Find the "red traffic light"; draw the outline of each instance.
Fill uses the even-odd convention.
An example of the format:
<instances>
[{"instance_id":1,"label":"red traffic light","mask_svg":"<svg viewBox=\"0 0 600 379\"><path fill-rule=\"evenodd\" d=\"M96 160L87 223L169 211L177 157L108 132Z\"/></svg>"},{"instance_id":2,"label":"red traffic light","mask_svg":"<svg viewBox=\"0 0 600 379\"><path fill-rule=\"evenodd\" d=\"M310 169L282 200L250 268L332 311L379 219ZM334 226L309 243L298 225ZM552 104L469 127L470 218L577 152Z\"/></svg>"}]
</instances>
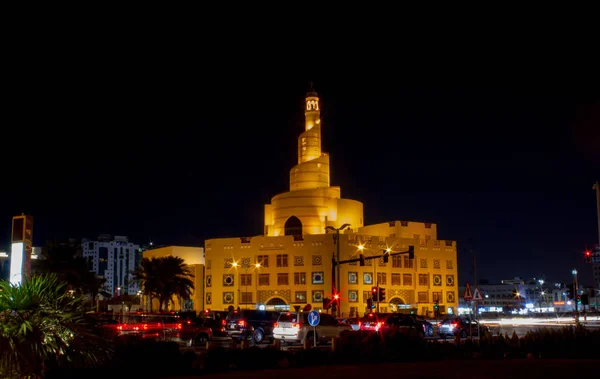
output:
<instances>
[{"instance_id":1,"label":"red traffic light","mask_svg":"<svg viewBox=\"0 0 600 379\"><path fill-rule=\"evenodd\" d=\"M373 293L377 293L377 287L372 287L372 291Z\"/></svg>"},{"instance_id":2,"label":"red traffic light","mask_svg":"<svg viewBox=\"0 0 600 379\"><path fill-rule=\"evenodd\" d=\"M340 294L334 294L333 298L334 296L334 299L338 300L336 299L339 299L340 296L338 295Z\"/></svg>"}]
</instances>

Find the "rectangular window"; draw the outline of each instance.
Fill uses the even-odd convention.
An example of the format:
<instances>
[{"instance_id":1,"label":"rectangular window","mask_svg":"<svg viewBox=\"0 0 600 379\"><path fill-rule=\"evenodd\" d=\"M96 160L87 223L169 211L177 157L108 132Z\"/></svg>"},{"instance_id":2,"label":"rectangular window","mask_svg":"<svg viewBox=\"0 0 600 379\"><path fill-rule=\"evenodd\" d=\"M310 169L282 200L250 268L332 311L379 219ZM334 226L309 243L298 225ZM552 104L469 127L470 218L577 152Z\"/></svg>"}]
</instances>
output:
<instances>
[{"instance_id":1,"label":"rectangular window","mask_svg":"<svg viewBox=\"0 0 600 379\"><path fill-rule=\"evenodd\" d=\"M295 294L295 302L298 303L307 303L307 292L305 291L296 291Z\"/></svg>"},{"instance_id":2,"label":"rectangular window","mask_svg":"<svg viewBox=\"0 0 600 379\"><path fill-rule=\"evenodd\" d=\"M241 298L242 304L253 304L252 296L252 292L242 292L241 294Z\"/></svg>"},{"instance_id":3,"label":"rectangular window","mask_svg":"<svg viewBox=\"0 0 600 379\"><path fill-rule=\"evenodd\" d=\"M442 297L442 292L433 292L432 295L433 299L432 300L434 301L443 302Z\"/></svg>"},{"instance_id":4,"label":"rectangular window","mask_svg":"<svg viewBox=\"0 0 600 379\"><path fill-rule=\"evenodd\" d=\"M412 275L410 274L403 274L403 285L406 286L412 286Z\"/></svg>"},{"instance_id":5,"label":"rectangular window","mask_svg":"<svg viewBox=\"0 0 600 379\"><path fill-rule=\"evenodd\" d=\"M422 286L428 286L428 274L419 274L419 285Z\"/></svg>"},{"instance_id":6,"label":"rectangular window","mask_svg":"<svg viewBox=\"0 0 600 379\"><path fill-rule=\"evenodd\" d=\"M409 259L409 257L408 256L404 256L404 268L413 268L414 259Z\"/></svg>"},{"instance_id":7,"label":"rectangular window","mask_svg":"<svg viewBox=\"0 0 600 379\"><path fill-rule=\"evenodd\" d=\"M386 285L387 280L387 276L386 273L377 273L377 284L381 286L382 285Z\"/></svg>"},{"instance_id":8,"label":"rectangular window","mask_svg":"<svg viewBox=\"0 0 600 379\"><path fill-rule=\"evenodd\" d=\"M269 267L268 255L258 255L257 258L257 262L255 263L259 263L262 267Z\"/></svg>"},{"instance_id":9,"label":"rectangular window","mask_svg":"<svg viewBox=\"0 0 600 379\"><path fill-rule=\"evenodd\" d=\"M363 303L367 304L367 299L370 299L371 297L371 291L363 291Z\"/></svg>"},{"instance_id":10,"label":"rectangular window","mask_svg":"<svg viewBox=\"0 0 600 379\"><path fill-rule=\"evenodd\" d=\"M418 292L418 303L428 303L428 299L427 292Z\"/></svg>"},{"instance_id":11,"label":"rectangular window","mask_svg":"<svg viewBox=\"0 0 600 379\"><path fill-rule=\"evenodd\" d=\"M397 273L392 273L391 279L392 281L391 285L401 285L401 274Z\"/></svg>"},{"instance_id":12,"label":"rectangular window","mask_svg":"<svg viewBox=\"0 0 600 379\"><path fill-rule=\"evenodd\" d=\"M277 276L277 284L280 285L289 285L288 273L278 273Z\"/></svg>"},{"instance_id":13,"label":"rectangular window","mask_svg":"<svg viewBox=\"0 0 600 379\"><path fill-rule=\"evenodd\" d=\"M297 285L305 285L306 283L306 273L304 272L298 272L294 273L294 284Z\"/></svg>"},{"instance_id":14,"label":"rectangular window","mask_svg":"<svg viewBox=\"0 0 600 379\"><path fill-rule=\"evenodd\" d=\"M276 261L277 267L288 267L288 255L286 254L278 254L277 257L277 263Z\"/></svg>"},{"instance_id":15,"label":"rectangular window","mask_svg":"<svg viewBox=\"0 0 600 379\"><path fill-rule=\"evenodd\" d=\"M392 267L397 268L401 268L402 266L402 256L396 255L398 256L392 256Z\"/></svg>"},{"instance_id":16,"label":"rectangular window","mask_svg":"<svg viewBox=\"0 0 600 379\"><path fill-rule=\"evenodd\" d=\"M252 284L252 274L240 274L240 285L243 286L251 286Z\"/></svg>"},{"instance_id":17,"label":"rectangular window","mask_svg":"<svg viewBox=\"0 0 600 379\"><path fill-rule=\"evenodd\" d=\"M259 274L259 283L257 283L261 286L268 286L269 284L269 274Z\"/></svg>"}]
</instances>

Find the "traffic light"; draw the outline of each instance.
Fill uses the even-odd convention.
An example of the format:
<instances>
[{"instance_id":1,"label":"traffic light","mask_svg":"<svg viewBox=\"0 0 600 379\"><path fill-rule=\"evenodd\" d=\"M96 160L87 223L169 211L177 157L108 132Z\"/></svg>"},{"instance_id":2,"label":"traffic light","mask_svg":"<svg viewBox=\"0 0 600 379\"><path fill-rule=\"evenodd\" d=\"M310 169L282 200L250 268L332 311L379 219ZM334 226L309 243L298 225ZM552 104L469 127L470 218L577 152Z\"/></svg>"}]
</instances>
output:
<instances>
[{"instance_id":1,"label":"traffic light","mask_svg":"<svg viewBox=\"0 0 600 379\"><path fill-rule=\"evenodd\" d=\"M414 259L414 246L409 246L409 252L408 250L409 255L409 259Z\"/></svg>"},{"instance_id":2,"label":"traffic light","mask_svg":"<svg viewBox=\"0 0 600 379\"><path fill-rule=\"evenodd\" d=\"M388 263L390 254L389 251L386 251L383 256L383 261L384 263Z\"/></svg>"},{"instance_id":3,"label":"traffic light","mask_svg":"<svg viewBox=\"0 0 600 379\"><path fill-rule=\"evenodd\" d=\"M567 299L572 300L574 297L574 291L572 283L571 285L566 286L566 293Z\"/></svg>"},{"instance_id":4,"label":"traffic light","mask_svg":"<svg viewBox=\"0 0 600 379\"><path fill-rule=\"evenodd\" d=\"M360 266L365 266L365 258L364 254L359 254Z\"/></svg>"},{"instance_id":5,"label":"traffic light","mask_svg":"<svg viewBox=\"0 0 600 379\"><path fill-rule=\"evenodd\" d=\"M581 297L581 304L584 305L589 305L589 295L587 294L582 294Z\"/></svg>"},{"instance_id":6,"label":"traffic light","mask_svg":"<svg viewBox=\"0 0 600 379\"><path fill-rule=\"evenodd\" d=\"M438 311L439 309L439 302L440 301L436 300L434 302L434 311Z\"/></svg>"},{"instance_id":7,"label":"traffic light","mask_svg":"<svg viewBox=\"0 0 600 379\"><path fill-rule=\"evenodd\" d=\"M383 302L386 300L385 288L379 287L378 297L378 301Z\"/></svg>"},{"instance_id":8,"label":"traffic light","mask_svg":"<svg viewBox=\"0 0 600 379\"><path fill-rule=\"evenodd\" d=\"M323 309L327 310L327 309L331 308L332 304L332 303L331 299L323 297Z\"/></svg>"},{"instance_id":9,"label":"traffic light","mask_svg":"<svg viewBox=\"0 0 600 379\"><path fill-rule=\"evenodd\" d=\"M577 305L581 305L582 303L581 295L577 295Z\"/></svg>"},{"instance_id":10,"label":"traffic light","mask_svg":"<svg viewBox=\"0 0 600 379\"><path fill-rule=\"evenodd\" d=\"M592 263L592 256L590 251L588 250L586 250L585 254L585 258L587 263Z\"/></svg>"},{"instance_id":11,"label":"traffic light","mask_svg":"<svg viewBox=\"0 0 600 379\"><path fill-rule=\"evenodd\" d=\"M378 302L378 289L375 285L373 288L372 286L372 299L374 302Z\"/></svg>"}]
</instances>

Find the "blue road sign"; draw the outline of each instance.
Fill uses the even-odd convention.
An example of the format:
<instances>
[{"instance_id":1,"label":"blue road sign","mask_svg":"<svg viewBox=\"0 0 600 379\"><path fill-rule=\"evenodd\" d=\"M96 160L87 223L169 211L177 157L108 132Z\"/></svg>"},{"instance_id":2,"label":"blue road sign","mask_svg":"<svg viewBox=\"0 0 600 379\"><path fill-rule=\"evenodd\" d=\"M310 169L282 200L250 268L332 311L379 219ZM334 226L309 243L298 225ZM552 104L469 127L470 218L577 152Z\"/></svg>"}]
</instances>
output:
<instances>
[{"instance_id":1,"label":"blue road sign","mask_svg":"<svg viewBox=\"0 0 600 379\"><path fill-rule=\"evenodd\" d=\"M320 313L314 310L310 312L308 316L308 321L310 325L311 326L315 327L319 324L320 320Z\"/></svg>"}]
</instances>

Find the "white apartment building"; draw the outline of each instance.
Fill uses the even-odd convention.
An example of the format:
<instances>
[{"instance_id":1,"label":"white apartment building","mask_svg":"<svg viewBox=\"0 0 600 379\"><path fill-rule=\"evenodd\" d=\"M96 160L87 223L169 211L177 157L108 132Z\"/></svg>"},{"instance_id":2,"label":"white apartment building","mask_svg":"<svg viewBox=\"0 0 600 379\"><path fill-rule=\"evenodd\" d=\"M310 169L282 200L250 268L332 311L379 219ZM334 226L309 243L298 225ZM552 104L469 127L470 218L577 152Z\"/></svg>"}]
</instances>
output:
<instances>
[{"instance_id":1,"label":"white apartment building","mask_svg":"<svg viewBox=\"0 0 600 379\"><path fill-rule=\"evenodd\" d=\"M127 237L123 236L100 235L97 241L92 241L84 239L82 242L82 249L84 258L88 260L90 269L95 272L98 276L106 278L105 291L114 295L136 295L140 288L133 280L132 275L132 271L141 264L142 252L139 245L129 242Z\"/></svg>"}]
</instances>

